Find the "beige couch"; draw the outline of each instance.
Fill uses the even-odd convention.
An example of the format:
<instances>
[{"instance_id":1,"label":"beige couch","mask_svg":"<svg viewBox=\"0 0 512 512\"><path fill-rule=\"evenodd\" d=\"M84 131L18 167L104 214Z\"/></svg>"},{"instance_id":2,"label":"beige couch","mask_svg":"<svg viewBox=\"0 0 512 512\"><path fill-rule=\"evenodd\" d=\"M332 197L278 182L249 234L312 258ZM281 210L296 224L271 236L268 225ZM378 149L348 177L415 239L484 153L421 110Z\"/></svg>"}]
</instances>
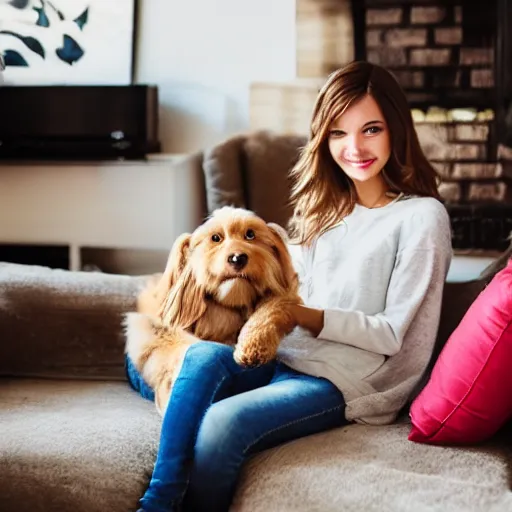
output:
<instances>
[{"instance_id":1,"label":"beige couch","mask_svg":"<svg viewBox=\"0 0 512 512\"><path fill-rule=\"evenodd\" d=\"M57 270L0 263L0 512L123 512L135 510L151 474L157 448L160 420L152 404L132 391L124 378L122 313L132 308L143 277ZM512 511L512 454L509 429L505 429L486 444L468 447L439 447L415 444L406 439L410 428L406 411L398 423L381 427L352 425L292 442L255 456L244 468L232 508L233 512L333 512ZM206 194L205 211L230 202L252 208L269 220L285 223L290 210L285 201L289 185L286 174L304 140L298 137L278 137L263 133L237 137L206 152L190 156L181 163L204 177ZM508 257L508 253L480 278L464 283L447 283L437 352L484 285Z\"/></svg>"}]
</instances>

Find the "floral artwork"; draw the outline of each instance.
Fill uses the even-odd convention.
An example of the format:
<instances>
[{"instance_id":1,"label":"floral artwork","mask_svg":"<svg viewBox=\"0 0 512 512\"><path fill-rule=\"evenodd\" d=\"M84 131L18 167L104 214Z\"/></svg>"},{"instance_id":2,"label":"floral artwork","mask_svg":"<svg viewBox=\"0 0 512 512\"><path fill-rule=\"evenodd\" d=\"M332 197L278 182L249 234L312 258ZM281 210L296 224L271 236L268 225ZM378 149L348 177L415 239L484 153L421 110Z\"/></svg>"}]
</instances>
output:
<instances>
[{"instance_id":1,"label":"floral artwork","mask_svg":"<svg viewBox=\"0 0 512 512\"><path fill-rule=\"evenodd\" d=\"M132 83L132 77L135 0L0 0L0 51L5 67L3 74L3 85L126 85Z\"/></svg>"}]
</instances>

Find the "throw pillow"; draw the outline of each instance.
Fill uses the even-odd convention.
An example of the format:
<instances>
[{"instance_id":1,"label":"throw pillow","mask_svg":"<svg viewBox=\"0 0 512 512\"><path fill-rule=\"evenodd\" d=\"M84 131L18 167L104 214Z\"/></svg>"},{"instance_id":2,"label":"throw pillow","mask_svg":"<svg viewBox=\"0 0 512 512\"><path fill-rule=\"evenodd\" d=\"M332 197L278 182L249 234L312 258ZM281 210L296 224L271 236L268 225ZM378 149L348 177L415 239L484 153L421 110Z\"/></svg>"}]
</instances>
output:
<instances>
[{"instance_id":1,"label":"throw pillow","mask_svg":"<svg viewBox=\"0 0 512 512\"><path fill-rule=\"evenodd\" d=\"M478 442L488 439L512 416L512 372L510 368L512 360L512 259L504 269L498 272L469 308L462 320L448 340L435 364L428 382L411 406L410 415L412 426L409 436L410 441L440 444L461 444Z\"/></svg>"}]
</instances>

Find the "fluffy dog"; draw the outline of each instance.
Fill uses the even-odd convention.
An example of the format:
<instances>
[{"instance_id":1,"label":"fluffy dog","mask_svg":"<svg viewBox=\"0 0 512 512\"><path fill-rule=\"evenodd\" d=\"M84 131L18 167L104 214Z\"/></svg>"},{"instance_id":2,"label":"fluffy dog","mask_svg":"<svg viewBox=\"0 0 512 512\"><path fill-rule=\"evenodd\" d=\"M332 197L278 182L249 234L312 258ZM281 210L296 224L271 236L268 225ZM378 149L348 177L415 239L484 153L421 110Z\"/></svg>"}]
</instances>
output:
<instances>
[{"instance_id":1,"label":"fluffy dog","mask_svg":"<svg viewBox=\"0 0 512 512\"><path fill-rule=\"evenodd\" d=\"M166 408L174 380L178 373L187 348L200 339L235 345L234 358L240 365L251 366L262 364L275 358L280 340L296 326L286 306L301 303L298 293L298 277L293 267L286 245L286 233L280 226L265 222L252 212L240 208L224 207L215 212L191 234L185 234L178 238L172 247L164 273L150 281L138 297L136 313L129 313L126 318L126 351L147 384L154 389L156 408L162 415Z\"/></svg>"}]
</instances>

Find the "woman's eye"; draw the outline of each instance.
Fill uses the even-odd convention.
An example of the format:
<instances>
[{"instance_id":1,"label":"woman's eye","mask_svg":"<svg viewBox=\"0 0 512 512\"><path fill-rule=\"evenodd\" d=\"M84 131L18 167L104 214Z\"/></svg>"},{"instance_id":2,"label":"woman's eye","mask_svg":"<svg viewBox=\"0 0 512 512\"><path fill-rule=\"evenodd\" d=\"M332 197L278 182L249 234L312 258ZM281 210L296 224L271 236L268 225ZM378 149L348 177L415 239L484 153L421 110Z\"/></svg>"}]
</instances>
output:
<instances>
[{"instance_id":1,"label":"woman's eye","mask_svg":"<svg viewBox=\"0 0 512 512\"><path fill-rule=\"evenodd\" d=\"M245 235L245 238L248 240L254 240L255 238L255 234L253 230L252 229L248 229Z\"/></svg>"},{"instance_id":2,"label":"woman's eye","mask_svg":"<svg viewBox=\"0 0 512 512\"><path fill-rule=\"evenodd\" d=\"M218 234L213 234L211 238L212 241L216 243L220 242L221 240L221 236Z\"/></svg>"},{"instance_id":3,"label":"woman's eye","mask_svg":"<svg viewBox=\"0 0 512 512\"><path fill-rule=\"evenodd\" d=\"M382 131L382 128L375 126L373 126L366 129L365 132L366 133L371 135L379 133Z\"/></svg>"},{"instance_id":4,"label":"woman's eye","mask_svg":"<svg viewBox=\"0 0 512 512\"><path fill-rule=\"evenodd\" d=\"M340 130L331 130L329 134L332 137L340 137L345 134L344 133L344 132Z\"/></svg>"}]
</instances>

